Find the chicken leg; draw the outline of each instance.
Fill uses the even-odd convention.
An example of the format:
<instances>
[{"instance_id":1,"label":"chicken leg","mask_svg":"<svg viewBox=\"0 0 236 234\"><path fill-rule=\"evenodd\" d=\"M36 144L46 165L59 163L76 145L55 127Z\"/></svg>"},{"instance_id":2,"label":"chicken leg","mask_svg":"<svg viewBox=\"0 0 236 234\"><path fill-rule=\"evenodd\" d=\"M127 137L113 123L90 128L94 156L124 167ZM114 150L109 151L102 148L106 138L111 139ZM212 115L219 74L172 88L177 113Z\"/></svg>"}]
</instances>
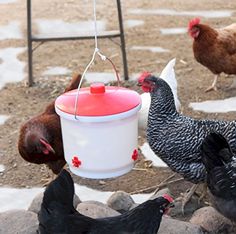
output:
<instances>
[{"instance_id":1,"label":"chicken leg","mask_svg":"<svg viewBox=\"0 0 236 234\"><path fill-rule=\"evenodd\" d=\"M181 210L182 208L182 214L184 214L184 209L186 205L191 199L191 198L194 194L201 184L194 184L190 189L190 190L185 192L182 199L182 205ZM198 202L200 203L201 200L206 196L207 192L207 185L205 182L203 185L203 190L202 192L199 196Z\"/></svg>"},{"instance_id":2,"label":"chicken leg","mask_svg":"<svg viewBox=\"0 0 236 234\"><path fill-rule=\"evenodd\" d=\"M184 209L186 205L190 200L193 195L196 191L198 187L198 184L194 184L190 189L190 190L185 192L182 199L182 205L181 210L182 208L182 214L184 214Z\"/></svg>"},{"instance_id":3,"label":"chicken leg","mask_svg":"<svg viewBox=\"0 0 236 234\"><path fill-rule=\"evenodd\" d=\"M212 85L208 87L205 91L205 92L214 91L212 90L217 91L217 89L216 84L219 77L219 75L215 75Z\"/></svg>"}]
</instances>

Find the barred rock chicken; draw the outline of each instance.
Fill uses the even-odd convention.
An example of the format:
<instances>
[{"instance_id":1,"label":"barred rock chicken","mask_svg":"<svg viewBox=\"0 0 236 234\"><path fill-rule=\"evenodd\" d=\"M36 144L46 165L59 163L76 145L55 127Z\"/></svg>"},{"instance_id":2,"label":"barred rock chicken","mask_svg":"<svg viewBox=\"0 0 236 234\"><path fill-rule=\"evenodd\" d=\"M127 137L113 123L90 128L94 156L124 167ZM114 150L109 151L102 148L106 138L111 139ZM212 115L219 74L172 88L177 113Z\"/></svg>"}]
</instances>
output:
<instances>
[{"instance_id":1,"label":"barred rock chicken","mask_svg":"<svg viewBox=\"0 0 236 234\"><path fill-rule=\"evenodd\" d=\"M175 104L177 111L180 111L181 107L181 104L178 97L177 90L177 82L174 68L176 61L175 57L174 59L170 60L163 70L162 71L160 75L160 77L166 81L168 83L172 90L174 96ZM148 113L149 111L151 100L150 95L147 93L143 93L142 95L141 93L142 106L139 112L138 113L138 126L140 130L146 130L147 126Z\"/></svg>"},{"instance_id":2,"label":"barred rock chicken","mask_svg":"<svg viewBox=\"0 0 236 234\"><path fill-rule=\"evenodd\" d=\"M43 201L41 205L41 209L38 214L39 224L39 233L42 234L62 233L67 234L112 234L110 233L119 234L131 233L140 234L156 234L159 228L162 216L172 205L173 199L167 194L152 200L149 200L141 204L137 207L118 216L95 219L81 214L73 207L74 185L73 181L68 171L62 170L57 178L49 184L44 193Z\"/></svg>"},{"instance_id":3,"label":"barred rock chicken","mask_svg":"<svg viewBox=\"0 0 236 234\"><path fill-rule=\"evenodd\" d=\"M188 29L190 36L194 39L193 44L193 51L195 59L201 64L209 69L213 73L215 74L215 78L212 84L206 91L216 90L216 83L218 78L222 72L228 74L236 74L236 23L230 25L224 28L218 29L214 29L209 26L204 24L200 24L200 18L195 18L189 22ZM232 89L236 87L231 86Z\"/></svg>"},{"instance_id":4,"label":"barred rock chicken","mask_svg":"<svg viewBox=\"0 0 236 234\"><path fill-rule=\"evenodd\" d=\"M228 141L233 150L236 150L236 121L206 120L199 120L188 117L181 114L176 111L173 94L168 84L163 79L149 75L148 76L144 75L139 78L139 84L141 85L144 92L150 92L151 98L151 104L148 117L147 136L147 140L153 152L159 156L173 171L178 173L184 177L187 180L197 184L206 180L206 174L205 167L202 161L200 148L204 139L210 132L215 131L221 133Z\"/></svg>"},{"instance_id":5,"label":"barred rock chicken","mask_svg":"<svg viewBox=\"0 0 236 234\"><path fill-rule=\"evenodd\" d=\"M206 168L207 174L207 184L210 191L211 196L213 205L216 209L226 217L230 219L235 222L236 220L236 154L233 153L231 148L229 144L225 138L221 134L215 133L210 133L204 140L202 146L202 160Z\"/></svg>"},{"instance_id":6,"label":"barred rock chicken","mask_svg":"<svg viewBox=\"0 0 236 234\"><path fill-rule=\"evenodd\" d=\"M54 101L46 107L44 112L32 118L25 123L21 126L20 131L18 142L18 149L20 154L22 158L29 162L37 164L47 164L49 168L54 172L52 173L58 174L65 164L62 137L61 129L60 120L59 116L55 113ZM65 90L65 92L69 91L78 87L82 75L75 75L71 82Z\"/></svg>"}]
</instances>

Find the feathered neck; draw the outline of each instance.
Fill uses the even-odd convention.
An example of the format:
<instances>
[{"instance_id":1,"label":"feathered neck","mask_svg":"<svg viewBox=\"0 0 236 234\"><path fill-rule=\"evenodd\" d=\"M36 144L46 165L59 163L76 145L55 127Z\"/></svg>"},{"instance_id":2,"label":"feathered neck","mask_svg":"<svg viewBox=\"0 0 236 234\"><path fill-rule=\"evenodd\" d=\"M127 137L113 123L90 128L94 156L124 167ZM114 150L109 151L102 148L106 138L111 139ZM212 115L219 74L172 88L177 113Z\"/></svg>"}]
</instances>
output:
<instances>
[{"instance_id":1,"label":"feathered neck","mask_svg":"<svg viewBox=\"0 0 236 234\"><path fill-rule=\"evenodd\" d=\"M212 43L212 41L216 40L217 36L218 36L218 32L214 29L207 25L203 24L199 24L197 27L199 28L200 32L197 38L194 39L194 41L199 42L197 41L201 41L201 43L207 44Z\"/></svg>"},{"instance_id":2,"label":"feathered neck","mask_svg":"<svg viewBox=\"0 0 236 234\"><path fill-rule=\"evenodd\" d=\"M165 81L159 78L157 78L156 87L150 94L151 96L151 103L150 108L149 115L155 118L159 116L160 117L162 117L164 114L166 117L170 116L174 116L178 114L178 113L175 106L174 97L170 87L169 86Z\"/></svg>"}]
</instances>

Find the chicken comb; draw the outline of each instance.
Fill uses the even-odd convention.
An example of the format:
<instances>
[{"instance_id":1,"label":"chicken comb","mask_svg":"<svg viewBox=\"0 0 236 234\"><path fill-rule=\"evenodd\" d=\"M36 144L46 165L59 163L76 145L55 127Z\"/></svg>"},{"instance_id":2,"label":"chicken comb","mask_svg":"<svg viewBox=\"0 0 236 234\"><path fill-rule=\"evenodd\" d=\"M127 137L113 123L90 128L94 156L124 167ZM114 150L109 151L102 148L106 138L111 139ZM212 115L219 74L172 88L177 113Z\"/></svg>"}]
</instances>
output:
<instances>
[{"instance_id":1,"label":"chicken comb","mask_svg":"<svg viewBox=\"0 0 236 234\"><path fill-rule=\"evenodd\" d=\"M162 194L162 197L169 201L171 203L174 201L172 197L168 194L164 194L163 196Z\"/></svg>"},{"instance_id":2,"label":"chicken comb","mask_svg":"<svg viewBox=\"0 0 236 234\"><path fill-rule=\"evenodd\" d=\"M139 83L142 83L144 79L152 75L150 72L145 71L145 72L142 73L138 80Z\"/></svg>"},{"instance_id":3,"label":"chicken comb","mask_svg":"<svg viewBox=\"0 0 236 234\"><path fill-rule=\"evenodd\" d=\"M191 28L199 24L200 22L200 18L195 18L191 20L190 21L188 25L188 30L189 30L193 29Z\"/></svg>"}]
</instances>

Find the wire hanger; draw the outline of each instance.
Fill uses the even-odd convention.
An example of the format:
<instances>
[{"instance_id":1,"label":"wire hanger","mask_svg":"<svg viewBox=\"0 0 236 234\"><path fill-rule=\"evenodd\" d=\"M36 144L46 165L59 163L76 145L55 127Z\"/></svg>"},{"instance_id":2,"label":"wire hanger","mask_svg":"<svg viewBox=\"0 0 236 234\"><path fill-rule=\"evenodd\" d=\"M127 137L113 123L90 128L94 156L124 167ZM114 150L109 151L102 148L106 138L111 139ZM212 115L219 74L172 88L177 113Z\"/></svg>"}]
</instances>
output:
<instances>
[{"instance_id":1,"label":"wire hanger","mask_svg":"<svg viewBox=\"0 0 236 234\"><path fill-rule=\"evenodd\" d=\"M117 79L118 85L119 87L120 85L120 79L117 68L115 66L111 59L108 58L108 57L101 53L98 47L98 43L97 34L98 34L97 29L96 9L96 0L93 0L93 9L94 27L94 38L95 46L94 51L92 57L90 61L86 67L82 75L79 85L78 85L76 97L74 109L75 110L74 115L75 119L78 120L77 116L76 115L77 110L78 102L79 91L83 80L85 75L90 67L94 61L95 60L95 56L98 55L103 61L108 60L111 64L115 73Z\"/></svg>"}]
</instances>

